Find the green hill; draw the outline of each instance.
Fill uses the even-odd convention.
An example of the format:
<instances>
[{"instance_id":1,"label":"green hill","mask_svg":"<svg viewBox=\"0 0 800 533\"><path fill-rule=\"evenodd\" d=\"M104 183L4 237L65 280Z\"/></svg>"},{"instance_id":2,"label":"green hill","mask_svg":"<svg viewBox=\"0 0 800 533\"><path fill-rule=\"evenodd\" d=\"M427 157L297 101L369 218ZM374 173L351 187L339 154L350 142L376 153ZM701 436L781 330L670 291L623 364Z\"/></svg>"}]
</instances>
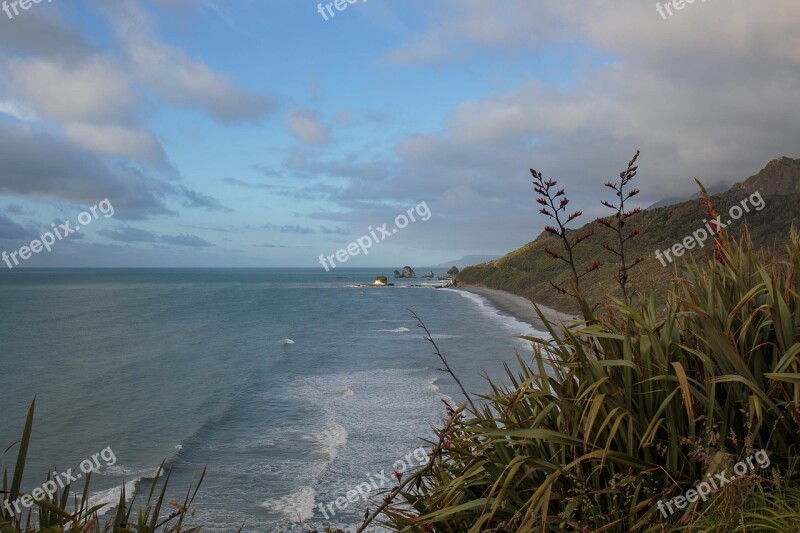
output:
<instances>
[{"instance_id":1,"label":"green hill","mask_svg":"<svg viewBox=\"0 0 800 533\"><path fill-rule=\"evenodd\" d=\"M729 191L713 196L713 204L725 223L729 218L729 209L747 200L747 211L725 229L736 238L748 229L756 247L769 249L787 242L790 228L800 218L800 160L783 157L772 161L757 174L733 186ZM550 257L543 250L547 246L559 251L560 245L556 237L543 232L537 239L497 260L465 268L457 277L457 283L484 286L514 293L566 312L577 312L572 297L559 294L551 285L569 286L569 274L565 264ZM629 258L642 257L645 261L631 271L629 285L637 294L646 294L652 289L661 295L669 279L676 275L675 263L665 266L656 258L655 251L671 248L704 226L705 208L700 200L692 200L644 211L631 220L632 226L640 230L641 234L627 243ZM614 280L614 274L618 268L616 257L602 248L601 243L612 243L613 233L594 221L572 232L572 237L593 228L596 234L576 248L576 265L582 269L597 260L601 262L600 268L582 279L582 288L589 301L599 301L603 295L619 296L619 289ZM710 237L703 247L696 247L681 257L678 263L690 255L706 258L714 251Z\"/></svg>"}]
</instances>

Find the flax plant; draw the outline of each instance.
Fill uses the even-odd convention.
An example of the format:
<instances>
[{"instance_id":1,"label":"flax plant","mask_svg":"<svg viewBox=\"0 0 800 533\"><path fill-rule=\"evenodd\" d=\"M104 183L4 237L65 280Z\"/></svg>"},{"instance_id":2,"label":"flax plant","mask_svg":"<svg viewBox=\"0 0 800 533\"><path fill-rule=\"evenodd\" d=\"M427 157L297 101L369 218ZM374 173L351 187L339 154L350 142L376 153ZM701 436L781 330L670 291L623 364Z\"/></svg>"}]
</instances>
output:
<instances>
[{"instance_id":1,"label":"flax plant","mask_svg":"<svg viewBox=\"0 0 800 533\"><path fill-rule=\"evenodd\" d=\"M403 505L385 509L385 524L395 531L477 532L562 531L797 531L800 485L793 463L800 439L800 238L793 229L787 253L759 254L748 236L735 243L717 234L718 257L701 264L688 260L676 271L665 302L658 304L654 294L637 306L617 299L605 303L609 312L600 317L589 315L581 325L555 326L539 311L550 338L527 337L534 349L532 361L518 357L517 367L506 366L507 386L490 382L490 391L476 416L457 421L448 438L450 444L420 482L403 490ZM710 475L729 471L734 463L762 448L770 455L771 468L741 477L703 502L698 500L668 518L659 513L656 503L676 497ZM752 494L749 506L731 495ZM764 527L748 529L748 520ZM589 302L580 301L582 309L591 309Z\"/></svg>"},{"instance_id":2,"label":"flax plant","mask_svg":"<svg viewBox=\"0 0 800 533\"><path fill-rule=\"evenodd\" d=\"M86 476L81 497L74 496L74 504L70 506L71 485L67 485L63 490L43 499L34 500L35 514L32 510L18 515L11 515L6 508L0 509L0 533L154 533L158 531L176 533L199 532L199 527L184 527L184 520L195 513L190 509L205 475L205 468L193 489L188 491L182 503L175 501L165 501L170 475L162 463L155 475L145 500L137 503L138 492L128 504L124 483L121 490L120 499L112 516L103 523L98 513L109 504L89 506L91 473ZM31 436L35 407L35 399L29 409L19 446L11 483L8 483L8 470L4 469L0 500L15 501L26 494L20 492ZM156 491L162 473L166 474L160 489ZM169 514L164 510L165 506L174 508ZM0 456L2 463L5 453Z\"/></svg>"}]
</instances>

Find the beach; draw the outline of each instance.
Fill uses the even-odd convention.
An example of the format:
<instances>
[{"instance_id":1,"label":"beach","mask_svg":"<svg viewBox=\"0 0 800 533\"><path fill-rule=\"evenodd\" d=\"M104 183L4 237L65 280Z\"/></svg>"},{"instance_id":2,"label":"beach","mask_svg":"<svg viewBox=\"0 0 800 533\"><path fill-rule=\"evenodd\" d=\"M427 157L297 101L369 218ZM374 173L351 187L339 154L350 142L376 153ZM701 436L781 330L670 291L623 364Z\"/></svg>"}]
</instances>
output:
<instances>
[{"instance_id":1,"label":"beach","mask_svg":"<svg viewBox=\"0 0 800 533\"><path fill-rule=\"evenodd\" d=\"M531 301L523 297L505 291L479 286L461 284L455 289L466 291L483 297L501 312L527 323L536 329L542 331L547 331ZM565 314L538 303L540 309L547 320L556 325L573 321L579 318L575 315Z\"/></svg>"}]
</instances>

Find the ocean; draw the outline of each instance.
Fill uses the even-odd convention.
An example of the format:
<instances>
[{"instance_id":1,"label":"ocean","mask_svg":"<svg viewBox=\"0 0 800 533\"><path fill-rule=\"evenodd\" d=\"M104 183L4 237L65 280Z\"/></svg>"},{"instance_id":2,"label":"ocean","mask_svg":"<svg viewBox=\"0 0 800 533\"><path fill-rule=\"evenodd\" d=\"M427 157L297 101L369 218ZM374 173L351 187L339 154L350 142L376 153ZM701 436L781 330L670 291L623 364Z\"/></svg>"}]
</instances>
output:
<instances>
[{"instance_id":1,"label":"ocean","mask_svg":"<svg viewBox=\"0 0 800 533\"><path fill-rule=\"evenodd\" d=\"M205 532L258 531L289 531L329 526L355 528L370 505L362 500L342 505L342 498L362 484L378 485L398 460L417 465L414 454L444 414L442 400L460 402L463 398L448 374L436 370L441 366L409 311L419 314L468 390L476 395L489 391L482 372L503 381L502 362L514 363L516 353L530 353L530 346L515 336L534 333L530 326L499 313L480 297L458 291L409 286L425 280L395 280L397 287L365 288L356 286L392 269L316 269L149 269L23 270L0 273L0 451L20 438L28 405L36 396L36 412L23 489L29 492L43 482L49 470L79 472L78 464L105 449L113 450L114 461L91 478L92 502L118 502L123 483L129 496L140 480L145 486L163 460L172 469L169 496L180 501L205 466L208 472L195 502L196 514L187 524L202 524ZM16 448L0 462L0 467L13 470Z\"/></svg>"}]
</instances>

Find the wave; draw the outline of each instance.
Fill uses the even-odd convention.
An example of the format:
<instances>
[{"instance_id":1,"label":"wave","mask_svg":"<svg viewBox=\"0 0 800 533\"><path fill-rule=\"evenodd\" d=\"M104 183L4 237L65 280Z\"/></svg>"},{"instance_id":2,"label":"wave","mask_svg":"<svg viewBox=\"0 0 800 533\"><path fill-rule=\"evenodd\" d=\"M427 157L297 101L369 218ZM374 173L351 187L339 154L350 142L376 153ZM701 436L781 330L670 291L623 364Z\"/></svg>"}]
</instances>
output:
<instances>
[{"instance_id":1,"label":"wave","mask_svg":"<svg viewBox=\"0 0 800 533\"><path fill-rule=\"evenodd\" d=\"M386 329L378 330L378 332L382 332L403 333L409 333L411 329L404 327L398 327L400 328L392 329Z\"/></svg>"},{"instance_id":2,"label":"wave","mask_svg":"<svg viewBox=\"0 0 800 533\"><path fill-rule=\"evenodd\" d=\"M116 508L120 500L122 485L121 485L89 495L89 508L98 505L104 505L104 507L97 511L97 516L103 516L111 510ZM130 502L134 495L138 485L145 478L143 477L124 483L126 499L126 502Z\"/></svg>"},{"instance_id":3,"label":"wave","mask_svg":"<svg viewBox=\"0 0 800 533\"><path fill-rule=\"evenodd\" d=\"M517 334L530 336L549 337L547 333L536 329L531 325L515 317L503 313L498 309L486 298L480 295L463 290L449 289L440 289L444 291L457 293L471 301L475 304L482 313L489 315L502 325L517 332Z\"/></svg>"},{"instance_id":4,"label":"wave","mask_svg":"<svg viewBox=\"0 0 800 533\"><path fill-rule=\"evenodd\" d=\"M118 463L104 468L100 475L124 476L128 476L134 474L134 471L130 468Z\"/></svg>"},{"instance_id":5,"label":"wave","mask_svg":"<svg viewBox=\"0 0 800 533\"><path fill-rule=\"evenodd\" d=\"M352 396L355 394L353 390L349 388L344 391L343 391L341 395L346 397L351 396Z\"/></svg>"},{"instance_id":6,"label":"wave","mask_svg":"<svg viewBox=\"0 0 800 533\"><path fill-rule=\"evenodd\" d=\"M285 338L278 342L281 344L287 345L291 345L295 344L295 341L289 338Z\"/></svg>"},{"instance_id":7,"label":"wave","mask_svg":"<svg viewBox=\"0 0 800 533\"><path fill-rule=\"evenodd\" d=\"M294 522L307 521L314 517L314 507L316 495L315 489L308 486L304 486L290 494L279 498L272 498L264 501L260 506L272 512L281 514L286 521Z\"/></svg>"},{"instance_id":8,"label":"wave","mask_svg":"<svg viewBox=\"0 0 800 533\"><path fill-rule=\"evenodd\" d=\"M318 451L329 458L329 461L333 461L336 457L339 450L345 446L347 442L348 434L347 430L341 425L337 423L333 423L321 431L309 437L317 444Z\"/></svg>"}]
</instances>

